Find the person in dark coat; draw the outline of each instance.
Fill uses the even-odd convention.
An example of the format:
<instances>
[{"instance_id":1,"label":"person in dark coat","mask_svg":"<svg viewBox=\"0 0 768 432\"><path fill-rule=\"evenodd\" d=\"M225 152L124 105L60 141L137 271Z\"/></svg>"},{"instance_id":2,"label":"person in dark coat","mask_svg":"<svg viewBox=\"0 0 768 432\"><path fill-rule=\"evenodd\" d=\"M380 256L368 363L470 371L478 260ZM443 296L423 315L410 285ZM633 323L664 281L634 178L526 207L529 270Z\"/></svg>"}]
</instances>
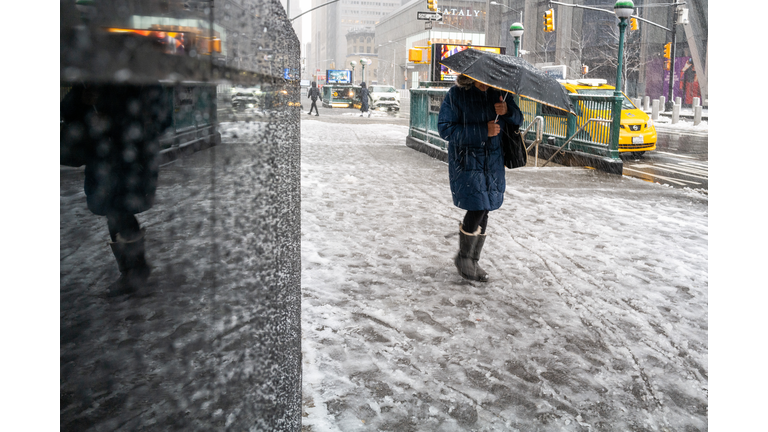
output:
<instances>
[{"instance_id":1,"label":"person in dark coat","mask_svg":"<svg viewBox=\"0 0 768 432\"><path fill-rule=\"evenodd\" d=\"M98 216L106 216L111 248L121 273L120 278L109 287L109 294L116 295L134 292L140 289L148 278L151 270L145 259L145 233L134 215L150 209L154 201L158 175L159 136L172 124L172 106L167 93L161 85L74 85L60 103L60 113L62 121L60 148L62 165L85 166L84 189L89 210Z\"/></svg>"},{"instance_id":2,"label":"person in dark coat","mask_svg":"<svg viewBox=\"0 0 768 432\"><path fill-rule=\"evenodd\" d=\"M365 82L361 82L361 90L359 96L361 100L361 118L368 111L368 117L372 116L369 110L369 98L372 102L372 98L368 90Z\"/></svg>"},{"instance_id":3,"label":"person in dark coat","mask_svg":"<svg viewBox=\"0 0 768 432\"><path fill-rule=\"evenodd\" d=\"M315 110L316 116L319 116L319 112L316 103L317 99L321 96L319 90L315 81L313 81L307 95L312 101L310 109L307 115L311 115L313 109Z\"/></svg>"},{"instance_id":4,"label":"person in dark coat","mask_svg":"<svg viewBox=\"0 0 768 432\"><path fill-rule=\"evenodd\" d=\"M523 122L523 115L511 96L504 99L504 93L461 74L455 85L448 92L442 103L438 118L438 130L441 137L448 142L449 178L454 205L467 211L459 227L459 251L454 262L461 276L470 280L487 281L490 277L478 264L485 240L489 212L497 209L502 205L505 191L505 171L500 134L504 129L518 127Z\"/></svg>"}]
</instances>

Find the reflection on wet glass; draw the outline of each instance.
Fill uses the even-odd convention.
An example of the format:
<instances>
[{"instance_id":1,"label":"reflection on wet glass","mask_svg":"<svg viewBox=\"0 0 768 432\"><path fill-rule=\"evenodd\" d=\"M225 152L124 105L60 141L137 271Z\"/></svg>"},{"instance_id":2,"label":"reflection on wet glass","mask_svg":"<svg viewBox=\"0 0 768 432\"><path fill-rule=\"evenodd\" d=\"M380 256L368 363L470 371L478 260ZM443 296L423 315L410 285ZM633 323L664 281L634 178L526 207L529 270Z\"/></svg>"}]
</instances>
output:
<instances>
[{"instance_id":1,"label":"reflection on wet glass","mask_svg":"<svg viewBox=\"0 0 768 432\"><path fill-rule=\"evenodd\" d=\"M147 428L162 430L296 430L300 425L300 272L299 87L299 43L278 0L171 1L61 0L60 141L60 325L60 422L62 430L133 430ZM238 137L225 132L229 122L240 122Z\"/></svg>"}]
</instances>

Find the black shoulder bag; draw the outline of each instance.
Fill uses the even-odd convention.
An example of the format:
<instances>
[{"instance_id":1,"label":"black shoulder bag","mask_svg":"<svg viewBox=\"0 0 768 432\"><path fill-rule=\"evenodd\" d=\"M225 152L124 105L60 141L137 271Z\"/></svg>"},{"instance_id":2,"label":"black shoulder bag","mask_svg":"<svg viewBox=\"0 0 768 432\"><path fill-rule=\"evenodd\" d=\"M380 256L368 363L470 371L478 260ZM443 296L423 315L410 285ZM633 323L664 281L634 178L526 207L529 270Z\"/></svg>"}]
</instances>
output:
<instances>
[{"instance_id":1,"label":"black shoulder bag","mask_svg":"<svg viewBox=\"0 0 768 432\"><path fill-rule=\"evenodd\" d=\"M501 134L501 146L503 154L505 167L511 169L526 166L527 162L527 153L525 148L525 144L521 136L518 132L520 127L514 125L514 128L504 128Z\"/></svg>"}]
</instances>

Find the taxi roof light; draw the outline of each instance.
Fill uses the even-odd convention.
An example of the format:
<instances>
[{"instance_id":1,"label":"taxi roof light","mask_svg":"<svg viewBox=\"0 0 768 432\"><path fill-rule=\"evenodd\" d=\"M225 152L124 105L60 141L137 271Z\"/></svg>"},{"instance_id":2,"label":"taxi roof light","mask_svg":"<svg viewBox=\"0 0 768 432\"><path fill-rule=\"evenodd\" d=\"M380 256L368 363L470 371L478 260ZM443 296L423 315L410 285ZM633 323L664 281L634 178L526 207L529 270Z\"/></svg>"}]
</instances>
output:
<instances>
[{"instance_id":1,"label":"taxi roof light","mask_svg":"<svg viewBox=\"0 0 768 432\"><path fill-rule=\"evenodd\" d=\"M599 86L608 84L606 79L580 79L576 82L581 85L592 86Z\"/></svg>"}]
</instances>

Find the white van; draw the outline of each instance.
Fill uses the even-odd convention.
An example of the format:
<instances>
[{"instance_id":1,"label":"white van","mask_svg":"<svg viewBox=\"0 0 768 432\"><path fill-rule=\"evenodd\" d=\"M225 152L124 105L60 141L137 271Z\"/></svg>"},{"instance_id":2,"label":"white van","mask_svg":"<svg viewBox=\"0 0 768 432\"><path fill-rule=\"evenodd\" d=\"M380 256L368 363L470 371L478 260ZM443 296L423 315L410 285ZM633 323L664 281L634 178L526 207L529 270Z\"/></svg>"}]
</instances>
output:
<instances>
[{"instance_id":1,"label":"white van","mask_svg":"<svg viewBox=\"0 0 768 432\"><path fill-rule=\"evenodd\" d=\"M400 110L400 96L398 91L393 86L383 85L371 85L369 91L371 97L373 101L372 108L392 110L390 109Z\"/></svg>"}]
</instances>

